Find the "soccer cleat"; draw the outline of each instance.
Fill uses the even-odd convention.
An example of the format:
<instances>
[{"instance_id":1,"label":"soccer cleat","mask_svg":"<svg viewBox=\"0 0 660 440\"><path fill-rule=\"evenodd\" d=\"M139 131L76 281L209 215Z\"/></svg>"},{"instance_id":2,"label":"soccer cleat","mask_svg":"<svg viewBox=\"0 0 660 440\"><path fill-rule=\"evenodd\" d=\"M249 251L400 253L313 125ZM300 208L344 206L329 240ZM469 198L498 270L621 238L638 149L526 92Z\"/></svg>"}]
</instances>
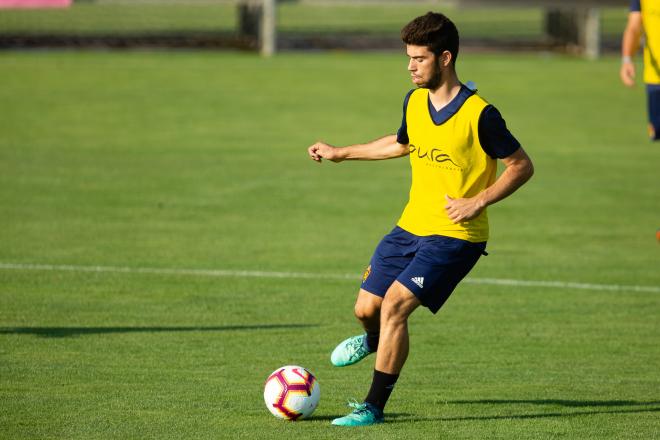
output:
<instances>
[{"instance_id":1,"label":"soccer cleat","mask_svg":"<svg viewBox=\"0 0 660 440\"><path fill-rule=\"evenodd\" d=\"M362 360L368 355L372 353L367 347L366 342L366 334L350 337L339 344L333 351L331 355L331 361L334 366L342 367L354 364Z\"/></svg>"},{"instance_id":2,"label":"soccer cleat","mask_svg":"<svg viewBox=\"0 0 660 440\"><path fill-rule=\"evenodd\" d=\"M351 413L343 417L332 420L332 425L339 426L349 426L353 427L358 426L367 426L382 423L384 422L383 412L378 408L371 404L366 402L362 403L353 402L349 402L348 406L355 409Z\"/></svg>"}]
</instances>

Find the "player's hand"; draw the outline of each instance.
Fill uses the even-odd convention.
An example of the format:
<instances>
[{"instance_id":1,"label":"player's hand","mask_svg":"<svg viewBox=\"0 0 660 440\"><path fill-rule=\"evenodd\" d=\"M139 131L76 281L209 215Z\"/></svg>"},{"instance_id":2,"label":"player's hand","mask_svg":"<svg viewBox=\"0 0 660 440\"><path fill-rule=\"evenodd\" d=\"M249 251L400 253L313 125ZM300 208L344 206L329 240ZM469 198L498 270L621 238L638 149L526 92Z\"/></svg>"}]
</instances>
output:
<instances>
[{"instance_id":1,"label":"player's hand","mask_svg":"<svg viewBox=\"0 0 660 440\"><path fill-rule=\"evenodd\" d=\"M445 194L446 203L445 208L449 218L454 223L458 223L470 220L478 216L485 206L475 197L471 198L459 198L455 199Z\"/></svg>"},{"instance_id":2,"label":"player's hand","mask_svg":"<svg viewBox=\"0 0 660 440\"><path fill-rule=\"evenodd\" d=\"M625 61L621 64L620 73L620 77L623 84L630 87L634 86L636 73L634 63Z\"/></svg>"},{"instance_id":3,"label":"player's hand","mask_svg":"<svg viewBox=\"0 0 660 440\"><path fill-rule=\"evenodd\" d=\"M308 148L308 153L311 159L315 161L320 163L324 159L330 160L334 162L339 162L343 159L339 153L339 148L330 145L323 142L317 142Z\"/></svg>"}]
</instances>

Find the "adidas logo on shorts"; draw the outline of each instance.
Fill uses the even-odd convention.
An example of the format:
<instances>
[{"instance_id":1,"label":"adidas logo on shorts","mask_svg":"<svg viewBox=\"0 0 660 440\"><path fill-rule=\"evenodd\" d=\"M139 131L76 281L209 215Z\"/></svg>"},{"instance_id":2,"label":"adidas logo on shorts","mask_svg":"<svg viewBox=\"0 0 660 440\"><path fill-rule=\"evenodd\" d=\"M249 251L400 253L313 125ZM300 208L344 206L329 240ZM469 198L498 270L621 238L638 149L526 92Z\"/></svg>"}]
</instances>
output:
<instances>
[{"instance_id":1,"label":"adidas logo on shorts","mask_svg":"<svg viewBox=\"0 0 660 440\"><path fill-rule=\"evenodd\" d=\"M417 285L418 287L423 288L424 278L425 277L415 277L411 278L411 281Z\"/></svg>"}]
</instances>

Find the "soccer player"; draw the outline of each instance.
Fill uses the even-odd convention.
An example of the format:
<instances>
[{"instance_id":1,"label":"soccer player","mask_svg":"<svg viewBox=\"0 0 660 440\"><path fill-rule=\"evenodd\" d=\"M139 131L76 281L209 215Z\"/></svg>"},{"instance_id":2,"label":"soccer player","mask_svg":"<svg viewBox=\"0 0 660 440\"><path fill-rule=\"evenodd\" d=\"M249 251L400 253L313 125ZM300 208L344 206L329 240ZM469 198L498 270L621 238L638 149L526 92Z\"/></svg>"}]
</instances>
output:
<instances>
[{"instance_id":1,"label":"soccer player","mask_svg":"<svg viewBox=\"0 0 660 440\"><path fill-rule=\"evenodd\" d=\"M636 71L633 59L639 48L642 34L645 34L643 80L646 84L649 126L649 135L652 140L656 141L660 140L660 4L653 0L632 0L629 11L627 24L622 37L622 62L620 70L620 76L622 81L626 86L631 87L635 84Z\"/></svg>"},{"instance_id":2,"label":"soccer player","mask_svg":"<svg viewBox=\"0 0 660 440\"><path fill-rule=\"evenodd\" d=\"M369 143L337 147L319 141L308 148L308 153L314 161L375 160L409 156L412 170L412 183L408 202L396 226L378 245L366 270L354 310L366 333L348 339L337 346L331 356L331 362L338 367L352 365L376 351L375 369L371 387L363 403L349 403L354 410L346 416L332 420L335 426L364 426L382 422L384 408L407 358L409 347L407 319L421 304L435 314L485 251L488 232L487 206L504 199L527 181L533 174L532 162L519 143L511 134L497 109L459 81L455 68L459 45L458 31L452 21L442 14L430 12L411 21L401 32L409 60L407 68L416 87L405 96L402 123L396 135L389 135ZM504 164L504 171L496 178L497 158Z\"/></svg>"}]
</instances>

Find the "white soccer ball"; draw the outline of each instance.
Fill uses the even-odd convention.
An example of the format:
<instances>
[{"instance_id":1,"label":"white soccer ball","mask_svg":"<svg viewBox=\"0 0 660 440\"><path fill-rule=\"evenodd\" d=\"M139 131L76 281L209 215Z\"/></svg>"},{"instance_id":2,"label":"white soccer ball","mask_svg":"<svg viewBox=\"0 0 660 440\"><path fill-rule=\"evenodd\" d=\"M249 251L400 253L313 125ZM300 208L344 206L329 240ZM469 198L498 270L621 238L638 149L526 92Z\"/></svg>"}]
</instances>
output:
<instances>
[{"instance_id":1,"label":"white soccer ball","mask_svg":"<svg viewBox=\"0 0 660 440\"><path fill-rule=\"evenodd\" d=\"M293 421L310 416L317 406L320 398L320 386L314 375L305 368L298 366L284 366L274 371L266 380L264 392L264 400L269 411L276 417Z\"/></svg>"}]
</instances>

